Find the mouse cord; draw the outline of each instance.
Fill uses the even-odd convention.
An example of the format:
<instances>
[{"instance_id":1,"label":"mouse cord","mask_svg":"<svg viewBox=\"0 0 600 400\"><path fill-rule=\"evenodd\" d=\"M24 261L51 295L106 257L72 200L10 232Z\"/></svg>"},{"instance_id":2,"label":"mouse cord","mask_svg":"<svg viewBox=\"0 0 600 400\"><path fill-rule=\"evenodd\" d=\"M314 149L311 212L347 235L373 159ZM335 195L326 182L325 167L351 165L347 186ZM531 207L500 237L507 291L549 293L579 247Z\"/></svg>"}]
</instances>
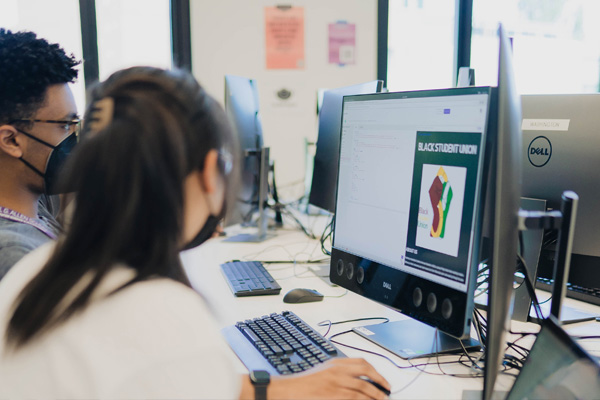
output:
<instances>
[{"instance_id":1,"label":"mouse cord","mask_svg":"<svg viewBox=\"0 0 600 400\"><path fill-rule=\"evenodd\" d=\"M346 289L343 294L337 295L329 295L323 297L327 298L339 298L347 295L349 291ZM335 324L337 324L336 322Z\"/></svg>"}]
</instances>

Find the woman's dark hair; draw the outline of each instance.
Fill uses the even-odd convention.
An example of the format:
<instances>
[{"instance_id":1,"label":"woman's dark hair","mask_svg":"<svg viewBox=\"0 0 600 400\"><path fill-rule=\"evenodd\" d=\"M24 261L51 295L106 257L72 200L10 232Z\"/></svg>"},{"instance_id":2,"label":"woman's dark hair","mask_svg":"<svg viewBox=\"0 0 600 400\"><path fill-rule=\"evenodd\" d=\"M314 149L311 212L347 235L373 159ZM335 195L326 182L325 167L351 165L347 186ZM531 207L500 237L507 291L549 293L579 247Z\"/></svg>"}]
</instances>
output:
<instances>
[{"instance_id":1,"label":"woman's dark hair","mask_svg":"<svg viewBox=\"0 0 600 400\"><path fill-rule=\"evenodd\" d=\"M236 144L224 112L217 102L205 92L190 74L182 71L167 71L149 67L134 67L116 73L91 91L81 142L70 157L64 171L63 182L77 189L72 219L65 235L59 242L52 256L42 270L24 289L16 301L16 307L7 330L7 343L19 348L40 333L64 321L87 305L94 290L111 269L120 262L136 270L136 277L121 288L140 281L158 277L169 278L190 286L179 259L179 252L182 247L183 209L183 185L185 177L194 170L202 170L207 153L213 149L234 155L238 154ZM88 284L65 306L65 296L85 276ZM226 179L228 199L232 197L235 174L230 174Z\"/></svg>"}]
</instances>

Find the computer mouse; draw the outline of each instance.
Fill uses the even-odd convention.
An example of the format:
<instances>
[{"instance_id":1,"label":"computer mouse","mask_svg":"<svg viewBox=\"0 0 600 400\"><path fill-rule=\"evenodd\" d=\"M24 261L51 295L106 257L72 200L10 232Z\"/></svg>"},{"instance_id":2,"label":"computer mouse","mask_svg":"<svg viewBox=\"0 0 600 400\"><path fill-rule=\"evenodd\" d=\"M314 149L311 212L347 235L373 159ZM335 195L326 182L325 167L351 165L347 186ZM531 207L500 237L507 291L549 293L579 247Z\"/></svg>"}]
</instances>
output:
<instances>
[{"instance_id":1,"label":"computer mouse","mask_svg":"<svg viewBox=\"0 0 600 400\"><path fill-rule=\"evenodd\" d=\"M286 303L302 303L322 301L324 296L316 290L303 288L297 288L292 290L288 291L282 300Z\"/></svg>"},{"instance_id":2,"label":"computer mouse","mask_svg":"<svg viewBox=\"0 0 600 400\"><path fill-rule=\"evenodd\" d=\"M379 390L386 394L386 396L390 396L391 392L378 383L365 376L360 376L359 378L365 381L370 383L374 386Z\"/></svg>"}]
</instances>

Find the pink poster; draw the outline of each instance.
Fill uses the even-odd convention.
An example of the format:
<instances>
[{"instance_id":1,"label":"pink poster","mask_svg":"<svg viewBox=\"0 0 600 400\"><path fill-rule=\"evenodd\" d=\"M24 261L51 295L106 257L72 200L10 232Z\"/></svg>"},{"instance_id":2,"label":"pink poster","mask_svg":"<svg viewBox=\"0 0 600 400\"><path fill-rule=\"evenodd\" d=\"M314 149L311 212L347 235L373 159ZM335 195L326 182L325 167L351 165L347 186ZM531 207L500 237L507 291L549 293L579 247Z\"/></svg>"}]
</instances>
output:
<instances>
[{"instance_id":1,"label":"pink poster","mask_svg":"<svg viewBox=\"0 0 600 400\"><path fill-rule=\"evenodd\" d=\"M343 65L355 64L356 29L356 25L341 21L329 25L329 63Z\"/></svg>"},{"instance_id":2,"label":"pink poster","mask_svg":"<svg viewBox=\"0 0 600 400\"><path fill-rule=\"evenodd\" d=\"M266 58L266 65L267 69L303 69L305 65L304 42L304 18L303 7L283 7L265 7Z\"/></svg>"}]
</instances>

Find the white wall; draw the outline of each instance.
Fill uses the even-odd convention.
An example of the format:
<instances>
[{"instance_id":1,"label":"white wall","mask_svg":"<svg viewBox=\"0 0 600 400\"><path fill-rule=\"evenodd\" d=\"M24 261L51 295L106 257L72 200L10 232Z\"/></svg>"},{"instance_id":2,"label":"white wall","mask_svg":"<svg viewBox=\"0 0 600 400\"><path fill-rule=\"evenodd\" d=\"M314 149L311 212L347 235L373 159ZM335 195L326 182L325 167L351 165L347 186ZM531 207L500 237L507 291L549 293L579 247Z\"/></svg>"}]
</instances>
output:
<instances>
[{"instance_id":1,"label":"white wall","mask_svg":"<svg viewBox=\"0 0 600 400\"><path fill-rule=\"evenodd\" d=\"M304 177L304 138L316 141L316 111L317 89L339 87L376 79L377 49L377 0L290 0L284 3L262 0L191 0L192 57L194 75L209 92L222 102L224 90L224 76L229 73L256 79L258 83L265 144L271 147L271 154L276 163L277 182L280 187L288 186L287 197L304 193L302 184L289 187L291 183L302 181ZM280 4L304 7L305 57L306 65L304 70L267 70L265 54L265 27L264 8ZM343 66L328 64L328 25L340 20L356 24L356 64ZM286 102L278 99L276 94L282 87L292 91L292 97Z\"/></svg>"}]
</instances>

